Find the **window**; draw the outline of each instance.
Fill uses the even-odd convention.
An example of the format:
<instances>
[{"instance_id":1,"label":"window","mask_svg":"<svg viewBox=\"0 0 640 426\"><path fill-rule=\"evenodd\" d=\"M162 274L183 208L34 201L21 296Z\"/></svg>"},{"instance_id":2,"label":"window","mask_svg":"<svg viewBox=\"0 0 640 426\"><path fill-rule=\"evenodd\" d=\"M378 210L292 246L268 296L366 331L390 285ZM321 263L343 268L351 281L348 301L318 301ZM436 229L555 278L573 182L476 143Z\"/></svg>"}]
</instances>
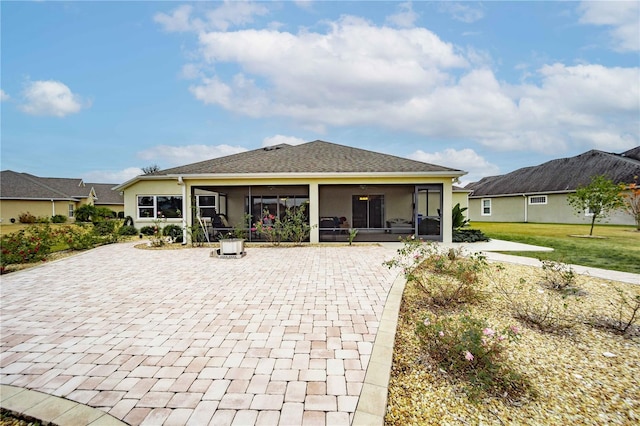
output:
<instances>
[{"instance_id":1,"label":"window","mask_svg":"<svg viewBox=\"0 0 640 426\"><path fill-rule=\"evenodd\" d=\"M530 205L539 204L547 204L547 196L545 195L541 195L539 196L530 196L529 199L529 203Z\"/></svg>"},{"instance_id":2,"label":"window","mask_svg":"<svg viewBox=\"0 0 640 426\"><path fill-rule=\"evenodd\" d=\"M74 209L75 205L73 203L69 203L68 206L68 217L70 217L70 218L74 217Z\"/></svg>"},{"instance_id":3,"label":"window","mask_svg":"<svg viewBox=\"0 0 640 426\"><path fill-rule=\"evenodd\" d=\"M201 217L213 217L215 213L218 213L216 209L216 197L212 195L197 195L197 203L198 209Z\"/></svg>"},{"instance_id":4,"label":"window","mask_svg":"<svg viewBox=\"0 0 640 426\"><path fill-rule=\"evenodd\" d=\"M172 196L168 195L158 196L153 196L138 196L137 198L138 218L182 218L182 196Z\"/></svg>"},{"instance_id":5,"label":"window","mask_svg":"<svg viewBox=\"0 0 640 426\"><path fill-rule=\"evenodd\" d=\"M482 199L482 211L481 215L484 216L490 216L491 214L491 199Z\"/></svg>"}]
</instances>

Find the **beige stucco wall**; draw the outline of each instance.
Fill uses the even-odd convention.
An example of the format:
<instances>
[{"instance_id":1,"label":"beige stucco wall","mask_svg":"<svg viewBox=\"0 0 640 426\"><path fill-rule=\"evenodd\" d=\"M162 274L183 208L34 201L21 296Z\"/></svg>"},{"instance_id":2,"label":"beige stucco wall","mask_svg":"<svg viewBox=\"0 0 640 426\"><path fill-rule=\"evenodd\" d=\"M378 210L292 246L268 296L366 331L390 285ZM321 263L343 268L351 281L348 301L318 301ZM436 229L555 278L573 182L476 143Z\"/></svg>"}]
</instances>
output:
<instances>
[{"instance_id":1,"label":"beige stucco wall","mask_svg":"<svg viewBox=\"0 0 640 426\"><path fill-rule=\"evenodd\" d=\"M55 214L60 214L68 217L69 204L75 204L74 211L77 207L79 205L71 201L58 201L44 200L40 201L22 200L0 200L0 215L1 223L11 223L10 218L15 218L17 224L18 223L20 214L28 212L37 217L47 217L49 218Z\"/></svg>"},{"instance_id":2,"label":"beige stucco wall","mask_svg":"<svg viewBox=\"0 0 640 426\"><path fill-rule=\"evenodd\" d=\"M469 205L468 192L453 192L452 195L452 205L454 206L459 203L461 208L469 207ZM469 212L470 211L466 210L462 214L467 218L469 218Z\"/></svg>"}]
</instances>

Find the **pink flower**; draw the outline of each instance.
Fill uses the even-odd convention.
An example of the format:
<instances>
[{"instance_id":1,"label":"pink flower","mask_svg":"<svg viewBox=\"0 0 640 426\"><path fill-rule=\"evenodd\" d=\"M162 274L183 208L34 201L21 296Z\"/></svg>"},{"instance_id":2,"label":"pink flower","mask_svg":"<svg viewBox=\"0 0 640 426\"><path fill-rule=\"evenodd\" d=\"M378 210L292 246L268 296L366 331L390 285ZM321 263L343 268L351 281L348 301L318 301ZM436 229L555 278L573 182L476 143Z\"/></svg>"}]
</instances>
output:
<instances>
[{"instance_id":1,"label":"pink flower","mask_svg":"<svg viewBox=\"0 0 640 426\"><path fill-rule=\"evenodd\" d=\"M473 354L472 354L468 351L466 351L464 355L465 359L468 361L472 361L474 358Z\"/></svg>"},{"instance_id":2,"label":"pink flower","mask_svg":"<svg viewBox=\"0 0 640 426\"><path fill-rule=\"evenodd\" d=\"M429 326L431 323L430 324L430 320L427 316L423 322L425 326Z\"/></svg>"},{"instance_id":3,"label":"pink flower","mask_svg":"<svg viewBox=\"0 0 640 426\"><path fill-rule=\"evenodd\" d=\"M490 328L486 328L484 329L483 330L483 334L490 337L494 335L495 333L496 332L492 329Z\"/></svg>"},{"instance_id":4,"label":"pink flower","mask_svg":"<svg viewBox=\"0 0 640 426\"><path fill-rule=\"evenodd\" d=\"M444 337L444 332L442 331L440 331L439 334L440 337Z\"/></svg>"},{"instance_id":5,"label":"pink flower","mask_svg":"<svg viewBox=\"0 0 640 426\"><path fill-rule=\"evenodd\" d=\"M519 333L519 328L516 326L510 326L510 329L512 333L517 334Z\"/></svg>"}]
</instances>

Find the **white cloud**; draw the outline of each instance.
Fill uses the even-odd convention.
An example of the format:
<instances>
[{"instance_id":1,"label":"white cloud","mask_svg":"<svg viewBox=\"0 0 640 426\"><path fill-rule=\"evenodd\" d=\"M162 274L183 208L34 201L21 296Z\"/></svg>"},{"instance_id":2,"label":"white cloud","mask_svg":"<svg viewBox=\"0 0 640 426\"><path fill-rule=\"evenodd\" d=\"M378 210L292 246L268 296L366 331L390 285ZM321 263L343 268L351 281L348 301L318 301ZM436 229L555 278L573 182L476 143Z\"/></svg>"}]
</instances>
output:
<instances>
[{"instance_id":1,"label":"white cloud","mask_svg":"<svg viewBox=\"0 0 640 426\"><path fill-rule=\"evenodd\" d=\"M469 148L458 150L448 148L441 152L429 153L419 150L409 155L408 157L415 160L457 169L469 172L460 178L460 185L464 186L469 183L477 181L486 176L491 176L500 174L500 170L498 166L490 162Z\"/></svg>"},{"instance_id":2,"label":"white cloud","mask_svg":"<svg viewBox=\"0 0 640 426\"><path fill-rule=\"evenodd\" d=\"M411 2L406 2L398 5L399 12L395 14L388 16L386 19L387 22L397 27L402 28L410 28L414 26L416 21L419 17L417 13L413 11L412 4Z\"/></svg>"},{"instance_id":3,"label":"white cloud","mask_svg":"<svg viewBox=\"0 0 640 426\"><path fill-rule=\"evenodd\" d=\"M6 101L10 99L10 97L6 92L5 94L4 90L0 89L0 102L2 102Z\"/></svg>"},{"instance_id":4,"label":"white cloud","mask_svg":"<svg viewBox=\"0 0 640 426\"><path fill-rule=\"evenodd\" d=\"M143 173L142 169L135 167L132 167L121 170L114 171L110 170L97 170L88 172L84 174L83 179L85 182L98 183L113 183L118 184L123 183Z\"/></svg>"},{"instance_id":5,"label":"white cloud","mask_svg":"<svg viewBox=\"0 0 640 426\"><path fill-rule=\"evenodd\" d=\"M448 2L440 2L439 7L442 12L450 14L453 19L466 23L472 23L484 18L484 12L478 2L472 6L468 3Z\"/></svg>"},{"instance_id":6,"label":"white cloud","mask_svg":"<svg viewBox=\"0 0 640 426\"><path fill-rule=\"evenodd\" d=\"M89 107L88 103L83 104L82 99L77 95L72 93L69 87L61 82L52 80L40 81L29 82L24 90L23 95L25 101L20 107L21 110L29 114L36 115L44 115L60 117L79 112L84 107Z\"/></svg>"},{"instance_id":7,"label":"white cloud","mask_svg":"<svg viewBox=\"0 0 640 426\"><path fill-rule=\"evenodd\" d=\"M299 145L308 142L307 140L300 138L292 136L286 136L277 134L279 135L267 137L263 140L262 145L264 147L278 145L278 144Z\"/></svg>"},{"instance_id":8,"label":"white cloud","mask_svg":"<svg viewBox=\"0 0 640 426\"><path fill-rule=\"evenodd\" d=\"M157 13L154 17L154 21L162 25L167 32L186 32L191 31L198 32L210 30L217 30L226 31L232 26L240 26L252 23L255 16L260 16L268 14L268 10L263 4L243 1L234 1L226 0L217 7L204 12L204 19L192 17L193 7L189 5L182 5L173 10L170 14L162 13Z\"/></svg>"},{"instance_id":9,"label":"white cloud","mask_svg":"<svg viewBox=\"0 0 640 426\"><path fill-rule=\"evenodd\" d=\"M500 81L492 70L493 60L487 52L471 48L462 49L444 41L426 28L400 29L374 25L366 20L351 16L342 16L339 20L327 23L326 32L304 30L294 33L274 29L201 32L198 39L200 57L195 60L206 65L189 74L196 78L190 88L195 97L205 103L251 117L284 117L307 129L322 132L331 127L372 125L394 131L409 132L439 139L465 139L479 142L496 150L539 151L551 155L564 152L570 147L582 149L597 146L606 150L604 134L610 135L611 151L640 145L638 126L640 87L640 68L611 68L600 65L584 64L571 66L559 63L545 65L536 70L527 70L527 79L515 84ZM236 69L232 75L213 70Z\"/></svg>"},{"instance_id":10,"label":"white cloud","mask_svg":"<svg viewBox=\"0 0 640 426\"><path fill-rule=\"evenodd\" d=\"M223 144L221 145L195 145L177 146L159 145L139 152L137 155L140 159L155 163L159 163L161 168L165 168L197 162L247 151L244 147Z\"/></svg>"},{"instance_id":11,"label":"white cloud","mask_svg":"<svg viewBox=\"0 0 640 426\"><path fill-rule=\"evenodd\" d=\"M615 50L624 52L640 50L640 2L636 1L583 1L579 7L579 12L581 13L580 22L584 24L588 24L600 26L606 26L611 28L609 32L613 46Z\"/></svg>"}]
</instances>

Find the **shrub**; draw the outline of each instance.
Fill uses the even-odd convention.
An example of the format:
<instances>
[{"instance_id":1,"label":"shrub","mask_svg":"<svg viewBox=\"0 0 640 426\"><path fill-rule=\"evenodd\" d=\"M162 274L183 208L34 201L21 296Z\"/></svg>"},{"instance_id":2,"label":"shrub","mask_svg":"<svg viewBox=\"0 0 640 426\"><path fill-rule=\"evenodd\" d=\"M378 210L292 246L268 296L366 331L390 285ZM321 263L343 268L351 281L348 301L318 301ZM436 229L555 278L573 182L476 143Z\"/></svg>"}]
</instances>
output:
<instances>
[{"instance_id":1,"label":"shrub","mask_svg":"<svg viewBox=\"0 0 640 426\"><path fill-rule=\"evenodd\" d=\"M92 229L89 229L83 226L74 226L67 227L65 237L65 243L73 250L85 250L93 247L99 243L99 239Z\"/></svg>"},{"instance_id":2,"label":"shrub","mask_svg":"<svg viewBox=\"0 0 640 426\"><path fill-rule=\"evenodd\" d=\"M469 393L473 398L483 392L498 396L518 397L531 390L528 380L507 365L505 354L508 342L518 341L519 332L516 326L507 327L501 331L489 326L484 320L475 318L468 314L463 314L433 319L428 317L422 322L417 324L416 332L421 346L438 366L450 374L467 380L470 386Z\"/></svg>"},{"instance_id":3,"label":"shrub","mask_svg":"<svg viewBox=\"0 0 640 426\"><path fill-rule=\"evenodd\" d=\"M74 211L75 218L77 222L91 222L92 217L95 213L95 206L91 205L83 205L78 208Z\"/></svg>"},{"instance_id":4,"label":"shrub","mask_svg":"<svg viewBox=\"0 0 640 426\"><path fill-rule=\"evenodd\" d=\"M29 224L36 223L37 218L36 217L36 216L28 212L23 212L25 213L20 213L19 217L19 221L20 223Z\"/></svg>"},{"instance_id":5,"label":"shrub","mask_svg":"<svg viewBox=\"0 0 640 426\"><path fill-rule=\"evenodd\" d=\"M95 207L92 216L92 220L94 223L100 221L109 219L113 219L117 218L117 213L114 211L108 208L104 207Z\"/></svg>"},{"instance_id":6,"label":"shrub","mask_svg":"<svg viewBox=\"0 0 640 426\"><path fill-rule=\"evenodd\" d=\"M173 241L180 242L182 242L183 236L183 231L181 227L177 225L170 224L165 226L162 230L162 235L164 236L171 237Z\"/></svg>"},{"instance_id":7,"label":"shrub","mask_svg":"<svg viewBox=\"0 0 640 426\"><path fill-rule=\"evenodd\" d=\"M383 263L389 267L401 267L407 280L414 281L419 288L427 295L430 303L442 307L449 307L460 304L476 302L482 298L483 294L478 287L480 280L480 272L486 269L487 264L485 259L482 255L463 256L461 250L451 249L446 253L441 251L431 243L426 244L412 236L403 240L403 247L397 250L397 255L392 259Z\"/></svg>"},{"instance_id":8,"label":"shrub","mask_svg":"<svg viewBox=\"0 0 640 426\"><path fill-rule=\"evenodd\" d=\"M120 235L129 236L133 236L138 234L138 230L133 226L123 226L119 229L119 233Z\"/></svg>"},{"instance_id":9,"label":"shrub","mask_svg":"<svg viewBox=\"0 0 640 426\"><path fill-rule=\"evenodd\" d=\"M29 263L45 260L51 249L51 238L44 234L41 230L35 229L30 229L29 231L23 230L2 236L0 243L0 266L3 270L6 265L12 264Z\"/></svg>"},{"instance_id":10,"label":"shrub","mask_svg":"<svg viewBox=\"0 0 640 426\"><path fill-rule=\"evenodd\" d=\"M147 236L154 235L156 231L156 230L155 226L144 226L140 228L140 233Z\"/></svg>"},{"instance_id":11,"label":"shrub","mask_svg":"<svg viewBox=\"0 0 640 426\"><path fill-rule=\"evenodd\" d=\"M51 221L53 223L66 223L67 221L67 217L63 215L60 214L52 216Z\"/></svg>"},{"instance_id":12,"label":"shrub","mask_svg":"<svg viewBox=\"0 0 640 426\"><path fill-rule=\"evenodd\" d=\"M607 317L602 315L594 316L591 321L594 326L614 331L625 336L631 337L640 335L640 327L638 327L638 319L640 316L640 295L633 296L628 294L620 288L614 287L617 296L614 300L610 300L609 303L612 308L610 315Z\"/></svg>"},{"instance_id":13,"label":"shrub","mask_svg":"<svg viewBox=\"0 0 640 426\"><path fill-rule=\"evenodd\" d=\"M550 260L543 260L542 263L543 279L543 283L552 289L565 291L576 290L574 286L576 282L576 275L571 266L561 262L557 262Z\"/></svg>"},{"instance_id":14,"label":"shrub","mask_svg":"<svg viewBox=\"0 0 640 426\"><path fill-rule=\"evenodd\" d=\"M116 226L116 221L108 220L110 221L104 221L95 223L94 226L94 232L96 235L103 236L107 236L114 233Z\"/></svg>"},{"instance_id":15,"label":"shrub","mask_svg":"<svg viewBox=\"0 0 640 426\"><path fill-rule=\"evenodd\" d=\"M465 242L469 243L485 241L489 241L489 239L481 230L471 229L454 229L452 238L452 242Z\"/></svg>"}]
</instances>

